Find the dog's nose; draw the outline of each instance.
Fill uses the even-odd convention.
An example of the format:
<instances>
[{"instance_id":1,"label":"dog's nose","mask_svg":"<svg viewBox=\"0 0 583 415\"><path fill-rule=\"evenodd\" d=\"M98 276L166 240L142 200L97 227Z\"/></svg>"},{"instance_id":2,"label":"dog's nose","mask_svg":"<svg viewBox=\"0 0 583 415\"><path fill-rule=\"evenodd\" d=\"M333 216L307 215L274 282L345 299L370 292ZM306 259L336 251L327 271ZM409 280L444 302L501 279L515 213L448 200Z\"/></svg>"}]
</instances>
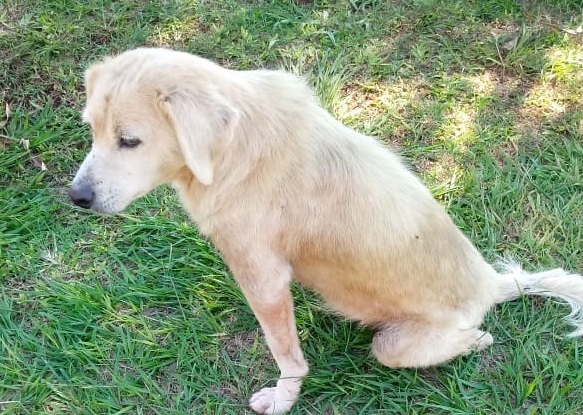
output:
<instances>
[{"instance_id":1,"label":"dog's nose","mask_svg":"<svg viewBox=\"0 0 583 415\"><path fill-rule=\"evenodd\" d=\"M91 186L87 184L83 184L79 185L74 185L70 188L68 193L71 200L74 204L83 208L90 208L93 202L95 194Z\"/></svg>"}]
</instances>

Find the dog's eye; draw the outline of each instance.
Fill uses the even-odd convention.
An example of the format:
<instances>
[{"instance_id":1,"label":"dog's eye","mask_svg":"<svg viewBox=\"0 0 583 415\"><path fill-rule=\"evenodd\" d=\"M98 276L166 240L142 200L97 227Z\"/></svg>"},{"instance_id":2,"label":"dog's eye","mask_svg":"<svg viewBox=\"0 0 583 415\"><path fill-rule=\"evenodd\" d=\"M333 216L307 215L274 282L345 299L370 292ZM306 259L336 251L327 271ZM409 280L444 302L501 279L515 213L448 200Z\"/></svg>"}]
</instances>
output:
<instances>
[{"instance_id":1,"label":"dog's eye","mask_svg":"<svg viewBox=\"0 0 583 415\"><path fill-rule=\"evenodd\" d=\"M120 149L121 148L135 148L141 144L141 140L139 138L125 134L124 134L120 136L118 140Z\"/></svg>"}]
</instances>

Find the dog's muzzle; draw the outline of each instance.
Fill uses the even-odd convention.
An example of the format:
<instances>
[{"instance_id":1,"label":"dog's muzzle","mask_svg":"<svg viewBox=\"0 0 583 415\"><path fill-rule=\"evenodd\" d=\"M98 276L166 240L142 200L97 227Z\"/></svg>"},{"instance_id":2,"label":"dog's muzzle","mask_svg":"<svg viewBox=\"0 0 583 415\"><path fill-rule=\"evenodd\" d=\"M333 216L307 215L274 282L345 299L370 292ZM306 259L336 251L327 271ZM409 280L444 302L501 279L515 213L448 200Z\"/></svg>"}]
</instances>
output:
<instances>
[{"instance_id":1,"label":"dog's muzzle","mask_svg":"<svg viewBox=\"0 0 583 415\"><path fill-rule=\"evenodd\" d=\"M92 205L95 197L95 193L92 188L89 184L81 183L83 184L73 184L69 190L68 194L71 200L74 204L83 208L89 209Z\"/></svg>"}]
</instances>

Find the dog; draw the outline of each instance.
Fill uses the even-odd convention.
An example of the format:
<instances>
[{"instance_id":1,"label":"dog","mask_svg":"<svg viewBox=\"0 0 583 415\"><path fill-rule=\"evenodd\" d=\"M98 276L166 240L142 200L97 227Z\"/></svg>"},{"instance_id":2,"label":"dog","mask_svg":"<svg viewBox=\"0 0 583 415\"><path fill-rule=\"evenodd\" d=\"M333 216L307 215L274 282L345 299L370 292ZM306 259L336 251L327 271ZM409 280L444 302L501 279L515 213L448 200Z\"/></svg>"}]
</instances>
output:
<instances>
[{"instance_id":1,"label":"dog","mask_svg":"<svg viewBox=\"0 0 583 415\"><path fill-rule=\"evenodd\" d=\"M375 330L371 351L380 363L391 368L432 366L492 345L493 337L479 328L488 310L494 305L528 294L558 297L573 308L568 318L576 327L571 336L583 335L583 277L558 269L528 274L515 265L500 273L487 263L416 176L405 167L398 156L374 139L343 126L320 106L313 92L301 78L285 72L268 70L232 71L195 55L166 49L139 48L91 65L84 76L87 99L82 119L92 128L93 144L70 186L69 196L77 206L112 215L163 183L173 184L192 220L221 253L259 322L281 375L274 387L261 389L250 397L250 408L261 414L283 414L296 402L308 365L299 346L289 285L294 280L319 292L332 309Z\"/></svg>"}]
</instances>

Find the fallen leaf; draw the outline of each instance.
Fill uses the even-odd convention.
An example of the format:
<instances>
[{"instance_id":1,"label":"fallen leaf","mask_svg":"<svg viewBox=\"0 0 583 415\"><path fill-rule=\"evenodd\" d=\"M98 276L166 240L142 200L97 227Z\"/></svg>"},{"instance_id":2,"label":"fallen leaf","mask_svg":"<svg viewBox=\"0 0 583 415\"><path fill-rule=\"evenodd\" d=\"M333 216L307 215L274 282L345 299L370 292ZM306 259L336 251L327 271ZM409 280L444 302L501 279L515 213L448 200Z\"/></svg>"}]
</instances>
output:
<instances>
[{"instance_id":1,"label":"fallen leaf","mask_svg":"<svg viewBox=\"0 0 583 415\"><path fill-rule=\"evenodd\" d=\"M1 121L0 122L0 127L3 127L7 124L11 114L10 106L9 106L7 102L5 105L5 119Z\"/></svg>"},{"instance_id":2,"label":"fallen leaf","mask_svg":"<svg viewBox=\"0 0 583 415\"><path fill-rule=\"evenodd\" d=\"M513 38L506 42L501 45L502 48L509 51L515 48L517 45L519 39L519 35L517 33Z\"/></svg>"},{"instance_id":3,"label":"fallen leaf","mask_svg":"<svg viewBox=\"0 0 583 415\"><path fill-rule=\"evenodd\" d=\"M20 141L20 145L22 145L25 149L25 150L29 151L29 140L27 139L21 139Z\"/></svg>"},{"instance_id":4,"label":"fallen leaf","mask_svg":"<svg viewBox=\"0 0 583 415\"><path fill-rule=\"evenodd\" d=\"M32 161L35 166L36 167L41 169L41 171L47 171L48 169L42 160L38 155L31 155L31 159Z\"/></svg>"},{"instance_id":5,"label":"fallen leaf","mask_svg":"<svg viewBox=\"0 0 583 415\"><path fill-rule=\"evenodd\" d=\"M583 34L583 26L578 26L577 28L573 29L564 29L565 32L570 34L579 35Z\"/></svg>"}]
</instances>

